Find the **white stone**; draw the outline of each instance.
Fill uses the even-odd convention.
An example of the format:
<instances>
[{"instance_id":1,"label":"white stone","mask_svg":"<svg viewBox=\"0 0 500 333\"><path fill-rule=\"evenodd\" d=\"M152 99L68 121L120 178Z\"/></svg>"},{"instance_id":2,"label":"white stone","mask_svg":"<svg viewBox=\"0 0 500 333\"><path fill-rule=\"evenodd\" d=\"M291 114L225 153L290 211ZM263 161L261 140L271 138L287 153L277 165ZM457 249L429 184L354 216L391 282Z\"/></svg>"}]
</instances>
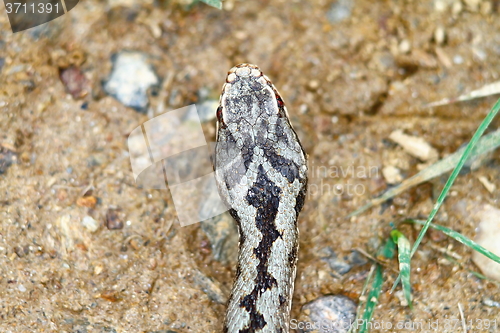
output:
<instances>
[{"instance_id":1,"label":"white stone","mask_svg":"<svg viewBox=\"0 0 500 333\"><path fill-rule=\"evenodd\" d=\"M452 8L452 13L455 17L456 16L461 13L463 9L463 5L461 1L457 1L453 3Z\"/></svg>"},{"instance_id":2,"label":"white stone","mask_svg":"<svg viewBox=\"0 0 500 333\"><path fill-rule=\"evenodd\" d=\"M397 130L390 134L389 139L390 139L400 145L407 153L424 161L433 161L437 160L438 156L438 151L423 139L419 137L410 136L405 134L401 130Z\"/></svg>"},{"instance_id":3,"label":"white stone","mask_svg":"<svg viewBox=\"0 0 500 333\"><path fill-rule=\"evenodd\" d=\"M464 1L468 8L469 9L472 11L477 11L481 2L481 0L464 0Z\"/></svg>"},{"instance_id":4,"label":"white stone","mask_svg":"<svg viewBox=\"0 0 500 333\"><path fill-rule=\"evenodd\" d=\"M82 220L82 225L91 232L93 232L97 231L99 227L99 223L96 220L89 216L85 216Z\"/></svg>"},{"instance_id":5,"label":"white stone","mask_svg":"<svg viewBox=\"0 0 500 333\"><path fill-rule=\"evenodd\" d=\"M441 45L443 44L446 38L446 34L443 26L438 26L434 32L434 39L436 43L436 44Z\"/></svg>"},{"instance_id":6,"label":"white stone","mask_svg":"<svg viewBox=\"0 0 500 333\"><path fill-rule=\"evenodd\" d=\"M159 80L150 64L148 63L146 55L138 52L123 51L112 57L114 62L112 71L104 85L104 90L110 95L114 97L124 105L135 109L139 111L144 111L148 104L147 90L151 87L159 84Z\"/></svg>"},{"instance_id":7,"label":"white stone","mask_svg":"<svg viewBox=\"0 0 500 333\"><path fill-rule=\"evenodd\" d=\"M496 191L496 185L488 180L487 178L483 176L479 176L478 179L489 192L492 193Z\"/></svg>"},{"instance_id":8,"label":"white stone","mask_svg":"<svg viewBox=\"0 0 500 333\"><path fill-rule=\"evenodd\" d=\"M478 231L475 240L478 244L500 257L500 209L487 204L486 203L476 215L480 222L478 226ZM474 251L472 255L472 258L474 262L480 269L485 276L500 282L500 264L495 262L478 252Z\"/></svg>"},{"instance_id":9,"label":"white stone","mask_svg":"<svg viewBox=\"0 0 500 333\"><path fill-rule=\"evenodd\" d=\"M434 9L438 12L443 12L447 10L452 2L451 0L435 0L434 3Z\"/></svg>"},{"instance_id":10,"label":"white stone","mask_svg":"<svg viewBox=\"0 0 500 333\"><path fill-rule=\"evenodd\" d=\"M403 179L399 169L393 166L389 165L390 166L387 166L382 169L382 173L385 179L388 184L395 184L400 183Z\"/></svg>"},{"instance_id":11,"label":"white stone","mask_svg":"<svg viewBox=\"0 0 500 333\"><path fill-rule=\"evenodd\" d=\"M404 54L409 52L411 49L411 45L409 41L410 40L405 39L401 41L398 47L399 52Z\"/></svg>"}]
</instances>

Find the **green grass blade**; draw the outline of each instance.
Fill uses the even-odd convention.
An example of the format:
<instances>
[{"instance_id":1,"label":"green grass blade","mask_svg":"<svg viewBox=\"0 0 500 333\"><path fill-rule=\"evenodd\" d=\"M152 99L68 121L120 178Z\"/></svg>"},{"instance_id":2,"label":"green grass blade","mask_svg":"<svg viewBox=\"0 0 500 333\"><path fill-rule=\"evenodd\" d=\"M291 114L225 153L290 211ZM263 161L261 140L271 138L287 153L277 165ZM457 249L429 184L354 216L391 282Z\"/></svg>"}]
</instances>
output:
<instances>
[{"instance_id":1,"label":"green grass blade","mask_svg":"<svg viewBox=\"0 0 500 333\"><path fill-rule=\"evenodd\" d=\"M365 333L369 331L368 323L372 320L373 314L378 303L379 298L383 283L383 268L381 264L376 264L376 268L374 273L373 282L369 293L367 297L365 309L362 318L361 327L357 319L354 323L351 328L353 332L361 333ZM388 259L392 259L394 255L396 245L390 237L385 244L384 247L379 250L376 257L382 257ZM370 281L372 277L371 273L366 281Z\"/></svg>"},{"instance_id":2,"label":"green grass blade","mask_svg":"<svg viewBox=\"0 0 500 333\"><path fill-rule=\"evenodd\" d=\"M470 248L482 254L492 260L500 264L500 257L463 235L453 230L443 226L430 223L429 227L440 231L446 235L465 245ZM415 224L425 225L425 221L418 220L414 220L410 219L408 222L417 223Z\"/></svg>"},{"instance_id":3,"label":"green grass blade","mask_svg":"<svg viewBox=\"0 0 500 333\"><path fill-rule=\"evenodd\" d=\"M358 305L355 319L353 323L350 327L347 333L359 333L359 325L357 325L358 321L358 320L364 311L363 308L365 304L363 300L364 299L365 299L366 292L371 282L375 272L378 266L375 262L372 266L363 285L362 291L360 296Z\"/></svg>"},{"instance_id":4,"label":"green grass blade","mask_svg":"<svg viewBox=\"0 0 500 333\"><path fill-rule=\"evenodd\" d=\"M403 293L408 304L411 309L412 307L411 294L410 271L410 261L411 263L410 250L411 246L409 241L399 230L394 230L391 232L391 236L395 243L397 243L398 249L398 257L401 280L402 280Z\"/></svg>"},{"instance_id":5,"label":"green grass blade","mask_svg":"<svg viewBox=\"0 0 500 333\"><path fill-rule=\"evenodd\" d=\"M199 0L209 5L218 9L222 9L222 1L218 0Z\"/></svg>"},{"instance_id":6,"label":"green grass blade","mask_svg":"<svg viewBox=\"0 0 500 333\"><path fill-rule=\"evenodd\" d=\"M394 257L396 246L392 238L389 238L382 249L381 249L377 255L387 259L391 259Z\"/></svg>"},{"instance_id":7,"label":"green grass blade","mask_svg":"<svg viewBox=\"0 0 500 333\"><path fill-rule=\"evenodd\" d=\"M434 218L445 199L451 187L463 166L469 157L486 129L497 114L500 109L500 99L499 99L484 119L478 128L470 141L466 147L461 157L447 181L433 208L421 230L413 246L411 253L412 258L421 242L430 224ZM394 284L393 289L399 283L401 275L400 273Z\"/></svg>"},{"instance_id":8,"label":"green grass blade","mask_svg":"<svg viewBox=\"0 0 500 333\"><path fill-rule=\"evenodd\" d=\"M470 273L477 277L479 279L488 281L499 286L500 286L500 284L496 281L489 278L480 273L469 269L465 267L459 262L453 258L449 256L446 256L445 258L452 263L466 270Z\"/></svg>"},{"instance_id":9,"label":"green grass blade","mask_svg":"<svg viewBox=\"0 0 500 333\"><path fill-rule=\"evenodd\" d=\"M381 265L377 264L377 266L375 270L375 274L371 288L367 298L365 310L363 314L361 325L357 333L364 333L369 332L368 324L371 320L379 298L383 283L383 270ZM358 322L356 321L352 326L357 326Z\"/></svg>"},{"instance_id":10,"label":"green grass blade","mask_svg":"<svg viewBox=\"0 0 500 333\"><path fill-rule=\"evenodd\" d=\"M372 207L376 206L393 197L407 190L412 187L436 177L453 169L458 163L464 152L465 148L461 148L454 153L448 156L428 167L411 177L405 180L398 185L390 189L380 196L373 199L369 202L348 215L348 217L356 216ZM488 134L481 138L470 154L470 158L472 159L500 147L500 129L497 130Z\"/></svg>"},{"instance_id":11,"label":"green grass blade","mask_svg":"<svg viewBox=\"0 0 500 333\"><path fill-rule=\"evenodd\" d=\"M434 218L445 199L451 187L463 166L469 157L473 149L486 129L497 114L500 109L500 98L487 115L480 125L465 149L462 156L455 167L437 200L437 201L428 217L427 221L421 230L414 244L410 255L413 256L421 242L430 224Z\"/></svg>"}]
</instances>

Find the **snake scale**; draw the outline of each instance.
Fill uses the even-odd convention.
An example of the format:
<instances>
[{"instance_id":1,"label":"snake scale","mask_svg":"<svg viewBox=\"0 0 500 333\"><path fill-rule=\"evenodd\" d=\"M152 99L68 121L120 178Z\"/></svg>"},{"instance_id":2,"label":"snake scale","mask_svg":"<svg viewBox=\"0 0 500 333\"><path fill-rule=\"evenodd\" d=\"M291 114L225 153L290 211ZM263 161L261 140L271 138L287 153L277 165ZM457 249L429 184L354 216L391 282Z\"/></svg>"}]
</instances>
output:
<instances>
[{"instance_id":1,"label":"snake scale","mask_svg":"<svg viewBox=\"0 0 500 333\"><path fill-rule=\"evenodd\" d=\"M214 162L216 183L221 197L238 225L240 236L238 262L235 279L228 305L223 332L234 333L266 332L271 333L288 333L298 250L298 236L297 219L305 200L307 183L307 172L306 155L297 136L290 123L286 107L276 88L257 66L249 64L239 64L229 71L223 88L217 113L217 139Z\"/></svg>"}]
</instances>

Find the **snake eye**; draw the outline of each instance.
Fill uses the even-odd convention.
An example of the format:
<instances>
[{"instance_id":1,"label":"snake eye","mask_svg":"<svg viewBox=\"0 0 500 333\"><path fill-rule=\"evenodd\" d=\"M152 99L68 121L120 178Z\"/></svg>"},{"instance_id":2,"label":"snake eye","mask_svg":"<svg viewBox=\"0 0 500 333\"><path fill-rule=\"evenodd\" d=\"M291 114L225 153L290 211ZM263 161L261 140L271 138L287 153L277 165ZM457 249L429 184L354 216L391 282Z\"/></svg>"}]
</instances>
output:
<instances>
[{"instance_id":1,"label":"snake eye","mask_svg":"<svg viewBox=\"0 0 500 333\"><path fill-rule=\"evenodd\" d=\"M281 110L282 107L283 109L284 103L280 96L276 95L277 102L278 106Z\"/></svg>"},{"instance_id":2,"label":"snake eye","mask_svg":"<svg viewBox=\"0 0 500 333\"><path fill-rule=\"evenodd\" d=\"M219 124L221 127L221 128L225 128L226 126L224 122L222 111L222 106L219 106L216 112L216 116Z\"/></svg>"},{"instance_id":3,"label":"snake eye","mask_svg":"<svg viewBox=\"0 0 500 333\"><path fill-rule=\"evenodd\" d=\"M218 121L222 123L223 122L222 115L222 106L219 106L216 112L216 116Z\"/></svg>"},{"instance_id":4,"label":"snake eye","mask_svg":"<svg viewBox=\"0 0 500 333\"><path fill-rule=\"evenodd\" d=\"M276 98L279 111L278 115L281 119L282 118L286 117L286 113L284 109L285 106L283 100L281 98L278 94L276 94Z\"/></svg>"}]
</instances>

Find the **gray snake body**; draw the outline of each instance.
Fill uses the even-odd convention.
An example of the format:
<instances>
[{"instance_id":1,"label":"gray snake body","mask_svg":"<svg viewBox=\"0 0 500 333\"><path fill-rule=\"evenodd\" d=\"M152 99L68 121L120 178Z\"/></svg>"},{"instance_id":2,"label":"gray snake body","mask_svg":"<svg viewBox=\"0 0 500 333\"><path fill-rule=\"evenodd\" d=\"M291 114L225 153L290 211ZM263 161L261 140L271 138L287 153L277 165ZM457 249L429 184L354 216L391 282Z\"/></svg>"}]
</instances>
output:
<instances>
[{"instance_id":1,"label":"gray snake body","mask_svg":"<svg viewBox=\"0 0 500 333\"><path fill-rule=\"evenodd\" d=\"M218 125L214 167L219 193L238 225L240 234L238 265L224 324L224 332L233 333L262 332L289 332L290 311L295 279L298 244L297 218L305 200L307 180L306 156L296 134L290 124L286 108L276 88L257 66L242 63L229 71L220 99L220 105L217 111Z\"/></svg>"}]
</instances>

